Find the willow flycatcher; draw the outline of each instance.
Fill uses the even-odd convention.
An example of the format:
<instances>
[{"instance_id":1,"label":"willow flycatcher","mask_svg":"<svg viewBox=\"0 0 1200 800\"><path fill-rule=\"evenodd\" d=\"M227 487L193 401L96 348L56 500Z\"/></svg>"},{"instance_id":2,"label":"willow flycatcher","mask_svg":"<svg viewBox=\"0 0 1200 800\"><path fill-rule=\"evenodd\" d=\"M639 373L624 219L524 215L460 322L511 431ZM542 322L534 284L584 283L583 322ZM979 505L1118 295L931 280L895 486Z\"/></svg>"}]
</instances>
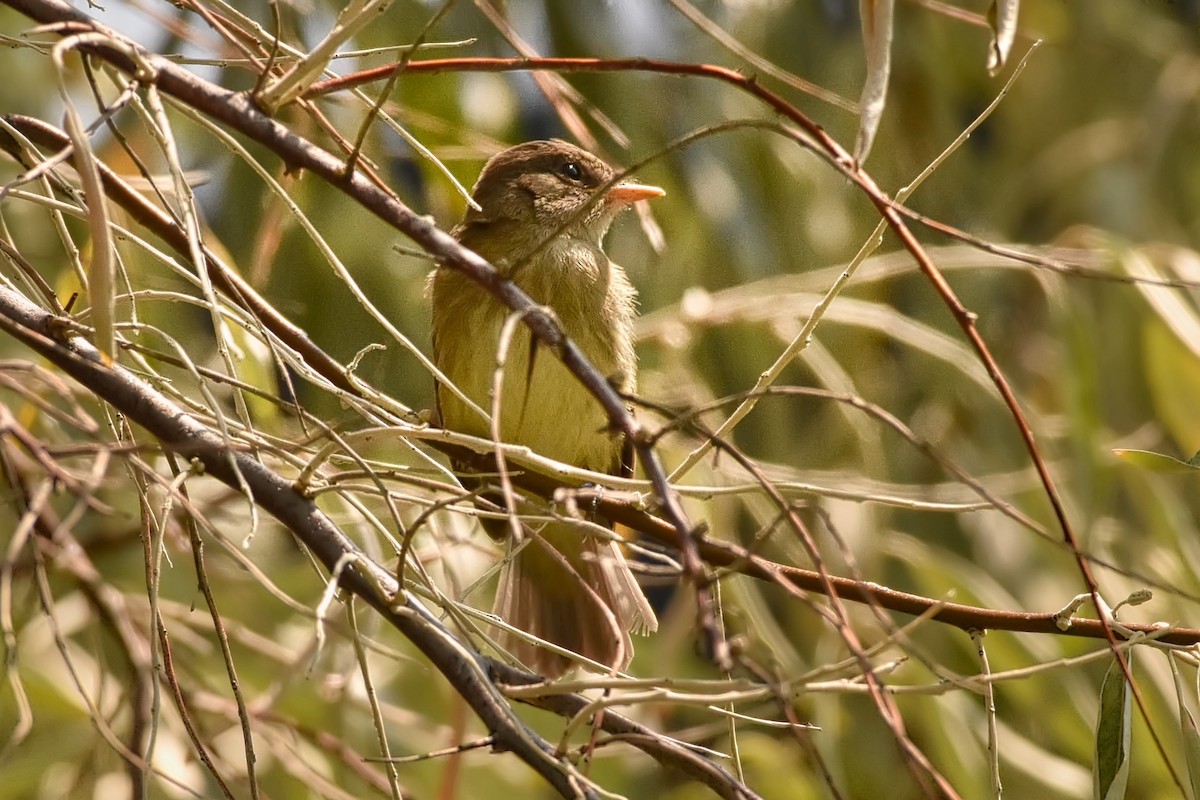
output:
<instances>
[{"instance_id":1,"label":"willow flycatcher","mask_svg":"<svg viewBox=\"0 0 1200 800\"><path fill-rule=\"evenodd\" d=\"M619 390L628 394L636 388L636 362L633 339L636 293L622 268L608 260L601 241L618 213L634 202L663 195L662 189L628 182L617 183L596 196L617 173L596 156L561 140L527 142L503 151L487 162L472 192L480 210L470 208L453 233L461 243L485 258L536 301L552 310L566 334ZM588 535L582 527L562 520L524 526L526 544L503 565L494 610L508 624L614 669L626 668L633 652L629 631L648 632L658 628L654 614L615 541ZM523 445L544 456L591 471L628 475L632 469L631 453L597 401L550 351L536 348L525 325L517 325L507 350L498 425L503 442ZM482 409L490 410L500 335L511 312L475 282L445 265L437 267L431 277L434 361L445 376ZM551 678L560 676L573 663L566 657L502 631L498 643L526 665ZM437 407L443 427L490 439L489 425L446 387L437 386ZM484 526L495 539L507 536L512 528L502 520L487 520Z\"/></svg>"}]
</instances>

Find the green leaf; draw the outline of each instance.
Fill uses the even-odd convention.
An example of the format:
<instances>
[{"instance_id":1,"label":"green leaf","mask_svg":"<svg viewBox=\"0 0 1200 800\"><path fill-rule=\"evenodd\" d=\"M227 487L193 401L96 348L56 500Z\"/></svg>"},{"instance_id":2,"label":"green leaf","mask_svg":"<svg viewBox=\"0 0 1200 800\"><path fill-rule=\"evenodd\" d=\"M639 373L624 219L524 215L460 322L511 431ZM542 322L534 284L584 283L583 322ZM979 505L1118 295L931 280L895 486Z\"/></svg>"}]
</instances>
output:
<instances>
[{"instance_id":1,"label":"green leaf","mask_svg":"<svg viewBox=\"0 0 1200 800\"><path fill-rule=\"evenodd\" d=\"M1189 781L1193 800L1200 797L1200 732L1185 699L1185 686L1179 671L1176 657L1168 653L1168 661L1170 665L1180 711L1181 736L1184 744L1185 758L1188 768Z\"/></svg>"},{"instance_id":2,"label":"green leaf","mask_svg":"<svg viewBox=\"0 0 1200 800\"><path fill-rule=\"evenodd\" d=\"M1131 733L1131 698L1122 670L1115 660L1107 671L1101 688L1099 717L1097 724L1095 758L1093 768L1094 797L1098 800L1120 800L1125 796L1129 772L1129 753ZM1132 668L1131 653L1127 653L1126 657Z\"/></svg>"},{"instance_id":3,"label":"green leaf","mask_svg":"<svg viewBox=\"0 0 1200 800\"><path fill-rule=\"evenodd\" d=\"M1169 472L1200 471L1200 452L1186 462L1167 455L1150 451L1126 449L1115 449L1111 452L1119 458L1128 463L1158 472Z\"/></svg>"},{"instance_id":4,"label":"green leaf","mask_svg":"<svg viewBox=\"0 0 1200 800\"><path fill-rule=\"evenodd\" d=\"M1200 438L1200 413L1197 406L1197 399L1200 395L1200 358L1169 328L1161 322L1153 321L1143 326L1142 346L1144 367L1157 420L1178 444L1191 448Z\"/></svg>"}]
</instances>

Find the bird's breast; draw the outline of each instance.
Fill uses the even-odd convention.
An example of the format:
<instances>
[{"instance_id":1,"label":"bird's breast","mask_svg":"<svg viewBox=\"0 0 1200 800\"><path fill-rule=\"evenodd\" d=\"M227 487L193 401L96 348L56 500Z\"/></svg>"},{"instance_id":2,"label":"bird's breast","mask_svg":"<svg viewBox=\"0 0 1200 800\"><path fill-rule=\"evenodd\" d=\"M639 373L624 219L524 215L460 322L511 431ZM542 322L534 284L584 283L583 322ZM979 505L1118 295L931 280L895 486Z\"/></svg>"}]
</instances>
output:
<instances>
[{"instance_id":1,"label":"bird's breast","mask_svg":"<svg viewBox=\"0 0 1200 800\"><path fill-rule=\"evenodd\" d=\"M514 325L503 358L500 349L502 332L511 312L469 279L442 268L434 278L435 356L440 369L471 399L498 418L503 441L524 445L555 460L598 471L612 471L620 456L621 438L610 431L603 407L546 347L531 348L531 333L524 324ZM636 364L631 336L635 293L620 267L594 258L589 264L530 264L517 271L513 279L537 302L550 307L569 337L604 378L613 379L624 392L634 390ZM445 427L481 436L492 436L483 421L443 386L438 394ZM492 398L498 370L502 401L495 409ZM557 260L561 255L551 248L544 258Z\"/></svg>"}]
</instances>

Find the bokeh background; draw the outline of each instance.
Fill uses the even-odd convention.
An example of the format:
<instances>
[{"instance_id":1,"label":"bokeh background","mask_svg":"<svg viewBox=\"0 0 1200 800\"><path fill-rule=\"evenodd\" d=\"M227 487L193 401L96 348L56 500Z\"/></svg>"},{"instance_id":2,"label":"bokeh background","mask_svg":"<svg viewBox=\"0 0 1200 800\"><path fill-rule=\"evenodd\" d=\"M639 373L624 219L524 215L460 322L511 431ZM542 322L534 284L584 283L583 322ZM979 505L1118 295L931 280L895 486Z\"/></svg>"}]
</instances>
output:
<instances>
[{"instance_id":1,"label":"bokeh background","mask_svg":"<svg viewBox=\"0 0 1200 800\"><path fill-rule=\"evenodd\" d=\"M1114 452L1145 449L1185 461L1200 449L1200 4L1192 0L1044 0L1024 3L1010 64L993 78L986 70L988 3L899 0L886 112L865 169L891 194L912 180L994 100L1036 40L1042 41L999 105L908 201L919 212L992 243L1036 254L1056 266L1024 264L913 226L969 310L1026 412L1084 550L1096 558L1099 587L1110 605L1147 586L1155 598L1121 618L1200 626L1200 474ZM729 437L805 509L830 569L930 597L1018 611L1055 611L1085 589L1012 420L944 304L889 233L820 320L811 342L776 383L853 396L883 409L1034 524L1021 525L876 417L823 396L767 396ZM722 122L773 119L768 108L731 87L693 77L621 73L562 75L596 149L618 165L648 160L636 179L665 187L666 197L616 223L607 251L629 270L641 294L641 394L678 411L748 391L791 341L879 221L866 197L823 160L777 132L747 126L671 147L681 137ZM242 153L176 109L171 114L184 168L194 172L206 235L276 307L343 363L373 343L356 373L415 412L432 405L432 380L416 356L370 316L305 228L246 158L255 159L280 185L369 299L415 348L428 353L427 260L404 250L412 244L313 175L292 175L257 145ZM325 584L285 536L268 524L241 553L261 574L236 561L246 523L245 503L201 483L209 517L235 547L214 551L210 564L247 697L257 713L264 797L351 797L380 791L350 763L374 752L375 735L345 624L314 662L312 609ZM818 99L748 65L665 0L520 0L494 10L540 55L649 58L720 64L755 74L850 148L859 122L854 110L866 71L858 4L844 0L697 0L693 8L759 58L834 95ZM0 775L10 797L108 797L127 790L123 764L97 730L97 717L121 730L128 675L80 588L61 573L48 588L70 658L61 656L26 553L13 553L10 666L32 698L33 728L0 752ZM844 798L919 797L889 731L853 684L841 640L805 605L745 578L722 581L727 626L773 674L796 683L791 702ZM1008 797L1088 797L1101 680L1110 660L1099 641L995 632L984 639L992 671L1025 670L996 684L1001 774ZM890 684L911 688L898 700L911 736L965 798L989 797L986 707L952 679L981 670L970 638L929 622L888 643L892 629L861 608L853 619ZM402 75L384 110L469 188L485 159L503 146L536 137L579 138L527 73ZM661 731L729 754L735 750L747 784L768 799L834 796L791 731L664 701L631 710ZM236 775L241 739L207 613L200 613L186 537L168 525L161 603L205 738ZM393 753L424 753L482 733L449 688L397 634L364 621ZM198 15L169 3L111 1L88 13L157 52L176 54L202 76L235 89L251 89L256 77ZM147 606L138 494L114 465L99 490L110 511L85 515L75 532L134 615ZM689 512L715 536L747 543L777 524L776 511L731 460L709 457L682 477ZM412 797L550 796L548 788L514 759L482 751L399 766L399 782ZM54 39L1 7L0 110L60 121L63 105L51 59L29 43ZM465 206L451 182L402 135L376 122L364 152L405 202L449 230ZM442 515L419 532L416 552L443 583L461 590L483 573L496 552L462 516ZM45 209L11 194L0 202L6 238L16 242L64 298L80 288L60 236ZM638 647L637 676L721 678L696 654L689 597L663 594L663 631ZM437 22L417 58L514 55L513 47L479 3L460 0ZM593 777L628 798L709 796L630 750L610 746L597 755ZM1146 649L1133 658L1154 727L1175 770L1188 781L1169 656ZM209 312L163 295L140 300L137 319L176 338L198 363L219 367ZM152 780L148 797L209 796L213 791L172 714L164 712L156 759L183 786ZM440 4L399 0L351 42L364 52L413 42ZM1135 711L1129 797L1182 796ZM314 0L279 5L282 38L309 49L336 22L337 4ZM140 248L121 245L133 289L196 293ZM331 395L297 380L296 400L329 423L351 430L366 423ZM366 107L343 93L316 102L331 125L353 139ZM247 340L241 378L287 396L268 355ZM0 387L0 400L49 442L71 439L15 392ZM301 442L307 433L284 410L254 405L255 423L269 435ZM166 165L128 108L115 121L152 173ZM98 157L129 176L136 168L109 130L93 138ZM69 95L94 119L95 105L76 57L64 77ZM809 563L790 535L776 532L764 552L786 563ZM308 114L285 108L279 118L327 147L331 141ZM699 440L673 433L658 450L671 469ZM388 543L343 506L347 527L388 559ZM338 59L340 75L396 59L394 50ZM236 10L269 30L273 13L266 2L238 2ZM16 724L15 691L0 688L0 732ZM530 721L554 740L563 721L530 711ZM779 720L779 708L761 700L737 711ZM0 505L0 531L16 528L18 506ZM371 454L416 470L420 459L379 450ZM87 227L71 218L65 225L86 255ZM1196 684L1195 659L1178 658L1183 685ZM0 340L4 359L30 359L12 340ZM728 403L700 417L714 428L732 408ZM410 522L431 498L420 495L403 512ZM490 583L463 599L486 608ZM1183 282L1168 289L1133 279ZM6 182L20 169L0 163Z\"/></svg>"}]
</instances>

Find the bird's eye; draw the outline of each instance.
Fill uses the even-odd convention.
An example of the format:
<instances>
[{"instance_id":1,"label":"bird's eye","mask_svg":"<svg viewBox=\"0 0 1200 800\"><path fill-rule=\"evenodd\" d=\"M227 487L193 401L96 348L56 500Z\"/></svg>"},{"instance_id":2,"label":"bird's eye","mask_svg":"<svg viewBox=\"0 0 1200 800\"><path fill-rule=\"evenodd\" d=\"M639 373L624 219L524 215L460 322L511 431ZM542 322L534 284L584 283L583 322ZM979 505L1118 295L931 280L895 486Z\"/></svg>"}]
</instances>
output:
<instances>
[{"instance_id":1,"label":"bird's eye","mask_svg":"<svg viewBox=\"0 0 1200 800\"><path fill-rule=\"evenodd\" d=\"M582 169L578 163L573 161L568 161L561 167L560 171L563 176L572 181L580 181L583 176Z\"/></svg>"}]
</instances>

